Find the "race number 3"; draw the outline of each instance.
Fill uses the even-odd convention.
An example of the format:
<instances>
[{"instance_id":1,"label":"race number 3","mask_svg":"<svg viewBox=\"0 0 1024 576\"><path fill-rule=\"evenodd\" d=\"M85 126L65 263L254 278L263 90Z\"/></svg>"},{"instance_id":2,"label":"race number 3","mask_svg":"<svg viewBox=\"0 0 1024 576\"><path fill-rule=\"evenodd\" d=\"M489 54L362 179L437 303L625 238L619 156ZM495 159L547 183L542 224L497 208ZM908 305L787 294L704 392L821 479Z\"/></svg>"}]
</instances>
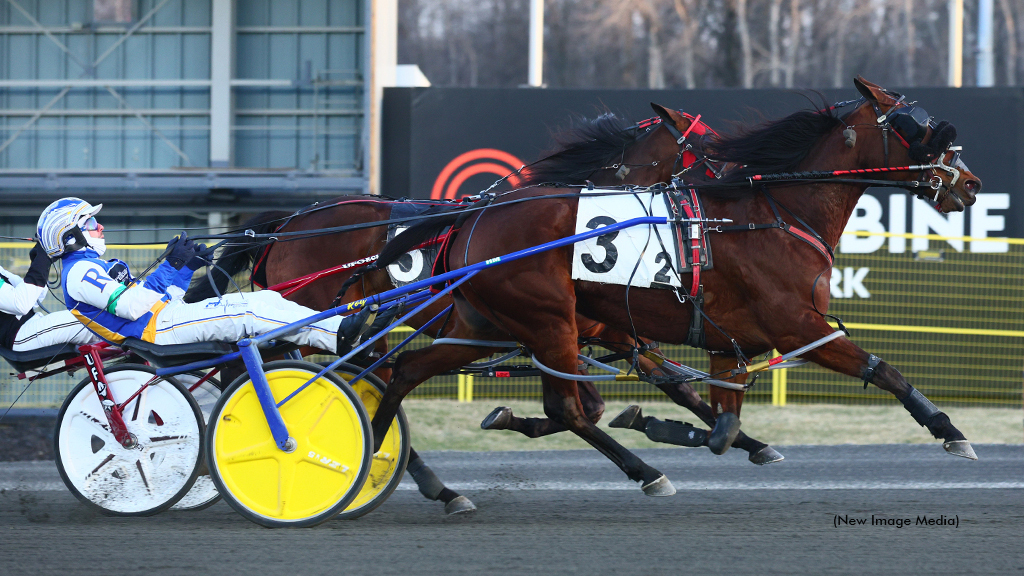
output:
<instances>
[{"instance_id":1,"label":"race number 3","mask_svg":"<svg viewBox=\"0 0 1024 576\"><path fill-rule=\"evenodd\" d=\"M597 245L604 249L605 253L603 260L599 261L595 260L591 254L585 253L581 254L581 260L584 266L590 271L594 273L608 273L615 265L618 258L618 251L612 242L617 236L619 232L615 231L608 234L602 235L596 238ZM588 229L596 229L600 227L615 224L615 220L607 216L597 216L590 220L586 225Z\"/></svg>"}]
</instances>

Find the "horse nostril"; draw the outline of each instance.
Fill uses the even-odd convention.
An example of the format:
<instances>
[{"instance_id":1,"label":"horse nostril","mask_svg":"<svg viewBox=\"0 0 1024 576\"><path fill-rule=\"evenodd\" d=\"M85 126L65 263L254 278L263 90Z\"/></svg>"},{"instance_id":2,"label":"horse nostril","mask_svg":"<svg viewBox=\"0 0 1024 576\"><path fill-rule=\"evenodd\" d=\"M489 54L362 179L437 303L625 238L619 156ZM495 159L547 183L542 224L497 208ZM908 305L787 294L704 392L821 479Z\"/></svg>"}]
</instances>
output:
<instances>
[{"instance_id":1,"label":"horse nostril","mask_svg":"<svg viewBox=\"0 0 1024 576\"><path fill-rule=\"evenodd\" d=\"M972 195L975 195L980 192L981 187L981 183L977 180L969 179L964 182L964 190Z\"/></svg>"}]
</instances>

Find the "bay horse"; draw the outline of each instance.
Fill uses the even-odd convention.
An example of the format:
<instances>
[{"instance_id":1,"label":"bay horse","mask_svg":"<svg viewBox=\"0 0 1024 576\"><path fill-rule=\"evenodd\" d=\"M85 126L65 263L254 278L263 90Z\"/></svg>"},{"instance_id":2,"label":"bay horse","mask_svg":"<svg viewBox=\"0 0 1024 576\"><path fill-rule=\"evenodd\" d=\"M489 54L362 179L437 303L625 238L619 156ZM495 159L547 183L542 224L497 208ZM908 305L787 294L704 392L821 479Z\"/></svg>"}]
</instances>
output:
<instances>
[{"instance_id":1,"label":"bay horse","mask_svg":"<svg viewBox=\"0 0 1024 576\"><path fill-rule=\"evenodd\" d=\"M745 231L706 234L716 256L714 269L702 273L704 325L715 323L705 336L713 376L741 384L746 381L746 359L775 349L786 354L834 333L825 318L830 296L831 255L862 193L874 182L929 192L941 212L959 211L974 203L982 182L967 169L951 146L957 132L947 121L934 125L921 109L906 103L904 98L858 77L854 82L862 98L819 110L805 110L710 142L711 158L739 166L718 182L709 182L702 190L707 218L729 218ZM669 291L632 287L627 295L626 287L571 279L572 245L483 270L455 291L456 322L448 337L501 340L511 335L530 349L541 363L564 374L575 374L577 360L578 314L640 336L674 344L685 341L694 309L691 301ZM511 192L468 218L454 240L447 263L452 270L575 234L579 188L559 190L570 197L552 197L552 191L531 188ZM804 359L887 390L953 455L977 459L969 441L947 418L893 367L843 337L801 354ZM653 497L675 493L670 481L598 428L587 416L575 380L544 374L544 412L602 452ZM386 429L405 396L424 380L477 359L480 351L469 346L438 344L401 354L373 422L375 434ZM712 438L721 443L738 429L743 392L711 386L711 402L716 418ZM377 264L385 265L447 224L441 219L412 226L386 246ZM798 179L812 171L874 170L880 180L866 181L863 176L816 182ZM753 186L757 175L795 173L788 181ZM913 181L882 167L915 166ZM936 188L914 187L916 181L934 183ZM855 107L843 116L838 112L848 104ZM680 282L688 287L689 273Z\"/></svg>"},{"instance_id":2,"label":"bay horse","mask_svg":"<svg viewBox=\"0 0 1024 576\"><path fill-rule=\"evenodd\" d=\"M698 147L706 128L691 116L651 103L658 115L633 126L608 112L592 120L584 120L556 136L557 148L519 173L519 184L527 186L545 183L579 184L590 181L598 185L630 184L645 185L668 181L684 166L693 165L701 160L679 142L684 135ZM235 240L218 258L211 276L200 276L187 293L185 301L198 302L226 291L230 278L260 259L265 285L272 285L377 254L383 247L388 236L385 227L322 236L313 234L320 229L388 220L393 202L381 197L346 196L333 199L304 213L273 211L256 215L241 226L258 234L311 230L311 237L275 243L263 256L258 240ZM562 423L548 418L519 418L509 408L499 407L484 419L483 429L511 429L533 438L567 430ZM309 308L321 310L330 306L341 285L351 276L351 272L322 277L286 297ZM409 469L426 497L444 502L448 511L461 512L459 494L446 488L412 450ZM710 427L716 420L710 407L688 383L664 383L657 386L678 404L691 410ZM624 351L636 344L631 335L588 321L580 337L598 339L612 351ZM385 270L365 275L345 294L344 303L395 288ZM750 462L760 465L781 461L783 456L765 444L739 431L731 445L748 452ZM580 393L587 416L596 423L604 413L604 402L592 383L580 382ZM448 297L407 323L418 329L451 303ZM647 358L639 357L641 372L658 374L661 370ZM476 347L481 359L494 351ZM385 382L391 377L389 370L377 373ZM379 353L388 348L383 338L376 348ZM429 328L435 332L441 329L440 325Z\"/></svg>"}]
</instances>

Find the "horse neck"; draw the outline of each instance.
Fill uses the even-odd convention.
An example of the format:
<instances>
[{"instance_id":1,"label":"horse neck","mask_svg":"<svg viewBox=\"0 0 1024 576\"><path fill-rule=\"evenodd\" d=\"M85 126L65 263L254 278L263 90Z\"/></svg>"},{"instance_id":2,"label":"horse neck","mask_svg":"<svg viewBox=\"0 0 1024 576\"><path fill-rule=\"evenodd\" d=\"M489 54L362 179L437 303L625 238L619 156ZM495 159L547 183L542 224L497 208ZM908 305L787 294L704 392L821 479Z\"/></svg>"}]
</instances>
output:
<instances>
[{"instance_id":1,"label":"horse neck","mask_svg":"<svg viewBox=\"0 0 1024 576\"><path fill-rule=\"evenodd\" d=\"M786 207L802 219L827 242L832 246L836 246L859 200L868 186L851 184L816 184L810 183L793 186L782 186L771 189L771 194ZM858 153L847 149L841 140L826 135L825 142L811 153L798 168L798 171L839 170L862 168Z\"/></svg>"}]
</instances>

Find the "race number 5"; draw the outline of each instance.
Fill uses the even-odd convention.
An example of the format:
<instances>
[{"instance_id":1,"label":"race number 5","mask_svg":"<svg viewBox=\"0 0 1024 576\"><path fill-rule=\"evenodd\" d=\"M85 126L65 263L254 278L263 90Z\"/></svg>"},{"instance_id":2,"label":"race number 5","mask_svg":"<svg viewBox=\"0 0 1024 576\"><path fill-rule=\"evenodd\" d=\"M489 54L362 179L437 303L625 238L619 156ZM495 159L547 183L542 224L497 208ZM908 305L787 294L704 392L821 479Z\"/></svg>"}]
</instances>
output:
<instances>
[{"instance_id":1,"label":"race number 5","mask_svg":"<svg viewBox=\"0 0 1024 576\"><path fill-rule=\"evenodd\" d=\"M388 266L388 271L396 282L409 283L422 279L426 268L423 250L414 250L402 255L395 263ZM395 231L396 236L406 229L406 227L398 227Z\"/></svg>"},{"instance_id":2,"label":"race number 5","mask_svg":"<svg viewBox=\"0 0 1024 576\"><path fill-rule=\"evenodd\" d=\"M618 258L618 251L612 242L618 236L618 231L596 237L596 244L605 250L603 261L596 261L591 254L585 253L581 254L581 260L584 266L590 271L594 273L607 273L614 267ZM600 227L615 224L615 220L607 216L597 216L590 220L586 225L588 229L596 229Z\"/></svg>"}]
</instances>

